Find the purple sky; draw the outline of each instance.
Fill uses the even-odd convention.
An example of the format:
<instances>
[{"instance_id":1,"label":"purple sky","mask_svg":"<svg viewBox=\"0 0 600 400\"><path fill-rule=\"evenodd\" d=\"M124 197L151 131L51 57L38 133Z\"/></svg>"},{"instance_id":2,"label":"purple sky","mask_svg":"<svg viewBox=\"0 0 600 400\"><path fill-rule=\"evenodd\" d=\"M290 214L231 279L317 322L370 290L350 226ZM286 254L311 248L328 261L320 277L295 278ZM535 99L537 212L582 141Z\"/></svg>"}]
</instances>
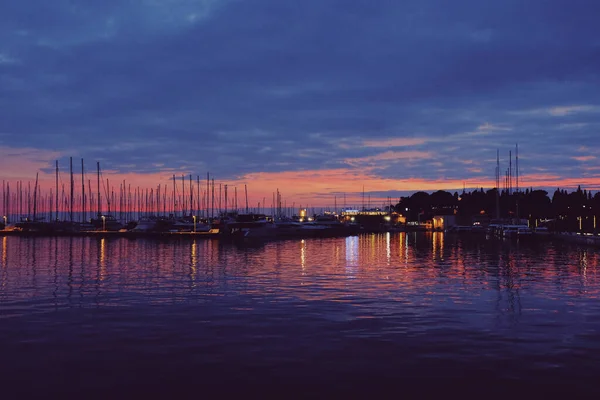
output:
<instances>
[{"instance_id":1,"label":"purple sky","mask_svg":"<svg viewBox=\"0 0 600 400\"><path fill-rule=\"evenodd\" d=\"M1 177L11 179L16 168L33 178L37 168L51 167L55 158L83 157L92 163L99 159L113 173L167 177L173 173L211 174L235 182L312 174L315 179L331 179L332 170L374 182L370 189L382 191L388 185L391 193L448 182L448 188L465 181L474 186L493 183L496 149L501 149L505 169L509 150L520 143L522 181L529 186L600 185L600 162L596 156L600 141L600 2L593 0L412 1L278 0L36 0L20 1L0 0L0 151L13 157L2 165ZM319 186L320 190L343 190Z\"/></svg>"}]
</instances>

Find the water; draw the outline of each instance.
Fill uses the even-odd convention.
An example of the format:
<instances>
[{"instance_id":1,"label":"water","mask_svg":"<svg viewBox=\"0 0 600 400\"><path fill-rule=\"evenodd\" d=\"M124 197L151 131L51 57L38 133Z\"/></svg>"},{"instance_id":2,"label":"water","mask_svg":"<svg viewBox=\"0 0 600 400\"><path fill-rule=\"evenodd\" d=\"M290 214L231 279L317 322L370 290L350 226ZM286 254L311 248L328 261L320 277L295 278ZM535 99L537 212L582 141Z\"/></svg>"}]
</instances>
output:
<instances>
[{"instance_id":1,"label":"water","mask_svg":"<svg viewBox=\"0 0 600 400\"><path fill-rule=\"evenodd\" d=\"M600 301L599 255L592 249L550 242L513 243L447 235L400 233L329 239L282 241L254 247L237 247L214 240L178 241L81 238L0 238L0 393L3 398L47 397L52 394L73 398L120 398L217 394L317 395L434 394L446 389L462 395L545 393L600 394Z\"/></svg>"}]
</instances>

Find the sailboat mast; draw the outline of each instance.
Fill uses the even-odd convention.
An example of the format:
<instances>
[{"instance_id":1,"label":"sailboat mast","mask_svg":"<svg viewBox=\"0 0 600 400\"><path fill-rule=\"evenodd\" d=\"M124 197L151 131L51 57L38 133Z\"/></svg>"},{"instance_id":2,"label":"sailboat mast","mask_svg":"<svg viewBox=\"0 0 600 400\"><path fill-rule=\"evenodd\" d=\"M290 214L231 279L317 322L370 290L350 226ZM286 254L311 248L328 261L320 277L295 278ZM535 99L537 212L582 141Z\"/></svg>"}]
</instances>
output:
<instances>
[{"instance_id":1,"label":"sailboat mast","mask_svg":"<svg viewBox=\"0 0 600 400\"><path fill-rule=\"evenodd\" d=\"M23 182L21 181L19 181L19 195L18 193L19 199L19 218L21 218L23 213Z\"/></svg>"},{"instance_id":2,"label":"sailboat mast","mask_svg":"<svg viewBox=\"0 0 600 400\"><path fill-rule=\"evenodd\" d=\"M519 169L518 148L518 142L516 145L516 190L517 194L516 203L516 218L520 220L519 205Z\"/></svg>"},{"instance_id":3,"label":"sailboat mast","mask_svg":"<svg viewBox=\"0 0 600 400\"><path fill-rule=\"evenodd\" d=\"M365 209L365 191L364 186L363 184L362 197L362 211L366 210Z\"/></svg>"},{"instance_id":4,"label":"sailboat mast","mask_svg":"<svg viewBox=\"0 0 600 400\"><path fill-rule=\"evenodd\" d=\"M160 216L161 212L160 214L161 206L160 208L161 192L161 184L158 185L157 194L157 200L156 213L157 217Z\"/></svg>"},{"instance_id":5,"label":"sailboat mast","mask_svg":"<svg viewBox=\"0 0 600 400\"><path fill-rule=\"evenodd\" d=\"M176 200L175 196L176 192L176 185L175 176L173 173L173 192L172 196L173 210L173 217L175 217L176 213Z\"/></svg>"},{"instance_id":6,"label":"sailboat mast","mask_svg":"<svg viewBox=\"0 0 600 400\"><path fill-rule=\"evenodd\" d=\"M207 172L206 191L205 201L207 218L209 217L209 191L210 187L209 172Z\"/></svg>"},{"instance_id":7,"label":"sailboat mast","mask_svg":"<svg viewBox=\"0 0 600 400\"><path fill-rule=\"evenodd\" d=\"M186 176L182 175L182 217L185 217L186 207L185 185L185 177Z\"/></svg>"},{"instance_id":8,"label":"sailboat mast","mask_svg":"<svg viewBox=\"0 0 600 400\"><path fill-rule=\"evenodd\" d=\"M111 194L109 182L109 179L107 178L106 186L107 204L108 215L112 214L111 213Z\"/></svg>"},{"instance_id":9,"label":"sailboat mast","mask_svg":"<svg viewBox=\"0 0 600 400\"><path fill-rule=\"evenodd\" d=\"M73 160L71 156L70 159L70 205L69 212L70 222L73 222L73 215L74 195L74 190L73 169Z\"/></svg>"},{"instance_id":10,"label":"sailboat mast","mask_svg":"<svg viewBox=\"0 0 600 400\"><path fill-rule=\"evenodd\" d=\"M518 146L518 142L516 145L516 191L519 192L519 165Z\"/></svg>"},{"instance_id":11,"label":"sailboat mast","mask_svg":"<svg viewBox=\"0 0 600 400\"><path fill-rule=\"evenodd\" d=\"M508 192L510 196L512 193L512 151L509 151L509 161L508 180Z\"/></svg>"},{"instance_id":12,"label":"sailboat mast","mask_svg":"<svg viewBox=\"0 0 600 400\"><path fill-rule=\"evenodd\" d=\"M245 201L246 213L248 213L248 197L247 190L247 186L245 183L244 187L245 191Z\"/></svg>"},{"instance_id":13,"label":"sailboat mast","mask_svg":"<svg viewBox=\"0 0 600 400\"><path fill-rule=\"evenodd\" d=\"M7 223L10 218L11 210L11 203L10 186L10 182L7 182L7 186L6 191L7 191L6 196L6 209L5 214L7 218Z\"/></svg>"},{"instance_id":14,"label":"sailboat mast","mask_svg":"<svg viewBox=\"0 0 600 400\"><path fill-rule=\"evenodd\" d=\"M27 217L28 221L31 217L31 183L32 182L28 181L27 200L28 210Z\"/></svg>"},{"instance_id":15,"label":"sailboat mast","mask_svg":"<svg viewBox=\"0 0 600 400\"><path fill-rule=\"evenodd\" d=\"M90 216L91 216L93 212L93 196L91 188L91 179L88 179L88 188L89 198Z\"/></svg>"},{"instance_id":16,"label":"sailboat mast","mask_svg":"<svg viewBox=\"0 0 600 400\"><path fill-rule=\"evenodd\" d=\"M200 179L198 174L197 176L197 190L196 209L196 215L199 216L200 216L201 203L200 190Z\"/></svg>"},{"instance_id":17,"label":"sailboat mast","mask_svg":"<svg viewBox=\"0 0 600 400\"><path fill-rule=\"evenodd\" d=\"M86 209L85 188L85 180L84 161L82 157L81 162L81 174L82 194L82 199L81 197L82 205L82 222L85 222L86 218Z\"/></svg>"},{"instance_id":18,"label":"sailboat mast","mask_svg":"<svg viewBox=\"0 0 600 400\"><path fill-rule=\"evenodd\" d=\"M56 193L55 194L55 203L56 219L58 222L59 218L59 171L58 160L56 160L55 182L55 189Z\"/></svg>"},{"instance_id":19,"label":"sailboat mast","mask_svg":"<svg viewBox=\"0 0 600 400\"><path fill-rule=\"evenodd\" d=\"M499 194L500 189L499 184L500 186L500 173L499 150L497 150L497 156L496 177L496 218L500 220L500 207L499 200L500 192Z\"/></svg>"},{"instance_id":20,"label":"sailboat mast","mask_svg":"<svg viewBox=\"0 0 600 400\"><path fill-rule=\"evenodd\" d=\"M211 218L214 218L215 198L215 185L214 178L212 178L211 201Z\"/></svg>"},{"instance_id":21,"label":"sailboat mast","mask_svg":"<svg viewBox=\"0 0 600 400\"><path fill-rule=\"evenodd\" d=\"M227 201L228 203L227 188L228 184L225 184L224 187L224 211L226 216L227 214L228 206Z\"/></svg>"},{"instance_id":22,"label":"sailboat mast","mask_svg":"<svg viewBox=\"0 0 600 400\"><path fill-rule=\"evenodd\" d=\"M37 220L36 219L37 209L37 201L38 181L38 177L39 173L36 173L36 179L34 189L33 211L33 221Z\"/></svg>"},{"instance_id":23,"label":"sailboat mast","mask_svg":"<svg viewBox=\"0 0 600 400\"><path fill-rule=\"evenodd\" d=\"M101 200L100 181L100 164L101 163L97 162L97 212L99 220L101 216Z\"/></svg>"},{"instance_id":24,"label":"sailboat mast","mask_svg":"<svg viewBox=\"0 0 600 400\"><path fill-rule=\"evenodd\" d=\"M193 214L193 192L194 194L193 187L193 183L192 174L189 175L190 194L190 206L189 204L190 216L194 215Z\"/></svg>"}]
</instances>

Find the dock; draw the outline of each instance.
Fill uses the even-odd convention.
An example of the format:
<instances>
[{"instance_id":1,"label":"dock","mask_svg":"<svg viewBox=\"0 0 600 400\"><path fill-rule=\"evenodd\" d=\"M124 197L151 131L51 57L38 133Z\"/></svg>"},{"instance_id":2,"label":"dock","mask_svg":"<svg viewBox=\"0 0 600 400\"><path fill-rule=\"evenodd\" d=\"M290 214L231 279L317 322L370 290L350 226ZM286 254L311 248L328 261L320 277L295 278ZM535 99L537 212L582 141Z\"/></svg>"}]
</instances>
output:
<instances>
[{"instance_id":1,"label":"dock","mask_svg":"<svg viewBox=\"0 0 600 400\"><path fill-rule=\"evenodd\" d=\"M588 233L576 233L572 232L570 233L557 233L553 235L554 238L562 240L571 243L586 245L595 246L600 246L600 235L596 234Z\"/></svg>"},{"instance_id":2,"label":"dock","mask_svg":"<svg viewBox=\"0 0 600 400\"><path fill-rule=\"evenodd\" d=\"M139 239L145 238L162 239L215 239L219 237L219 232L147 232L121 231L86 231L64 232L49 232L27 231L14 231L0 230L0 236L35 237L99 237Z\"/></svg>"}]
</instances>

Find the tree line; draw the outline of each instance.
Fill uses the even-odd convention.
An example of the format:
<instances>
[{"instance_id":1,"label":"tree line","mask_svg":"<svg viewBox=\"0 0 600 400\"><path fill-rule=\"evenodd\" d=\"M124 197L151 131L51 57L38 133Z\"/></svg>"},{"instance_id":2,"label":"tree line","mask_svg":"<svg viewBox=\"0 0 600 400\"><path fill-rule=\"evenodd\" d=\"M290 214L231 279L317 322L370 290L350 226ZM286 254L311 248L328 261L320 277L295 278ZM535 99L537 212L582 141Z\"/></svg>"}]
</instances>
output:
<instances>
[{"instance_id":1,"label":"tree line","mask_svg":"<svg viewBox=\"0 0 600 400\"><path fill-rule=\"evenodd\" d=\"M554 230L565 231L594 231L596 226L596 219L600 220L600 192L593 193L578 186L577 190L569 192L559 188L555 190L551 196L546 190L531 189L512 193L504 189L497 194L497 189L491 189L486 191L482 188L477 190L450 193L442 190L431 193L420 191L406 197L401 197L394 207L395 211L407 217L407 221L424 221L432 218L436 215L456 215L464 219L475 217L492 220L498 217L502 219L519 219L528 220L531 226L545 225Z\"/></svg>"}]
</instances>

